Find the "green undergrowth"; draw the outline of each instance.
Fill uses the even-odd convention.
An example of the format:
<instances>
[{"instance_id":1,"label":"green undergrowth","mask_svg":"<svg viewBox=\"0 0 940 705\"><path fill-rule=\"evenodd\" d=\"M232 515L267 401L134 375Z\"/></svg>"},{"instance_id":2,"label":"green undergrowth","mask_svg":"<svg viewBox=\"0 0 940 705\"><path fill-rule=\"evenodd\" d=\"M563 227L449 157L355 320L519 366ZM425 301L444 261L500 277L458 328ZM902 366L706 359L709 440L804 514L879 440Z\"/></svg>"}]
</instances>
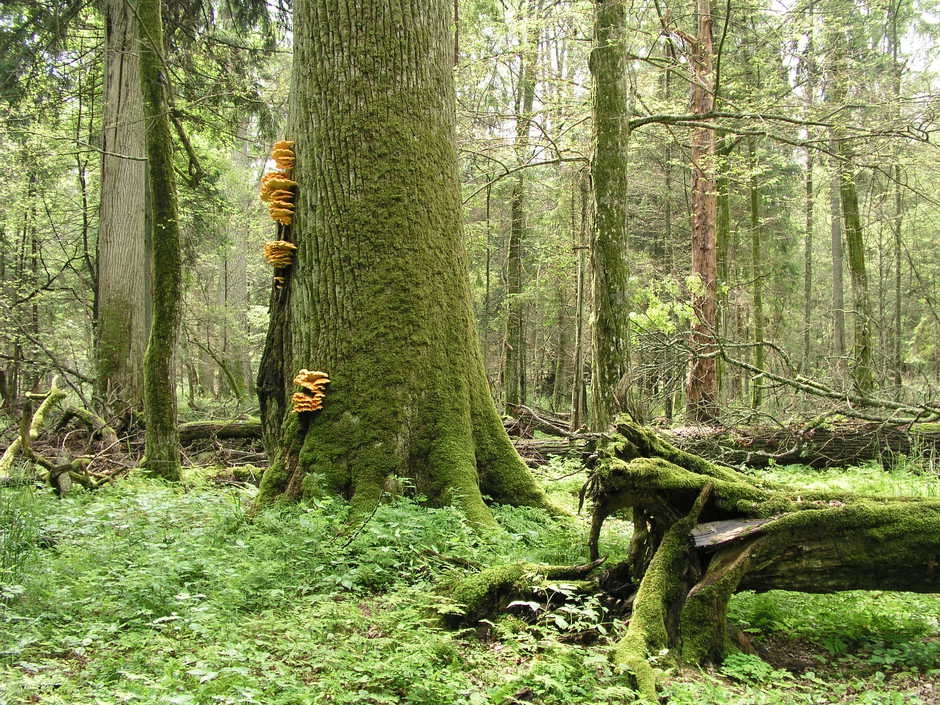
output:
<instances>
[{"instance_id":1,"label":"green undergrowth","mask_svg":"<svg viewBox=\"0 0 940 705\"><path fill-rule=\"evenodd\" d=\"M444 630L439 616L452 602L446 586L483 568L520 561L559 565L585 562L585 520L552 519L537 509L496 508L502 534L480 538L455 509L428 509L409 497L379 506L365 525L349 526L346 505L336 500L269 508L252 515L250 490L214 485L207 477L179 486L132 478L92 493L76 492L61 500L37 488L0 488L0 704L235 703L293 704L314 703L635 703L624 677L611 669L607 652L624 629L607 602L560 581L512 607L511 613L466 630ZM882 593L812 597L789 592L735 597L733 612L760 655L736 655L714 672L673 672L665 685L664 703L804 703L849 702L850 694L882 693L885 703L926 703L924 684L938 684L934 647L939 635L940 598ZM583 476L571 464L555 463L542 472L555 500L574 510ZM626 551L626 522L612 522L602 543L616 553ZM787 646L808 651L807 662L797 669L781 656Z\"/></svg>"}]
</instances>

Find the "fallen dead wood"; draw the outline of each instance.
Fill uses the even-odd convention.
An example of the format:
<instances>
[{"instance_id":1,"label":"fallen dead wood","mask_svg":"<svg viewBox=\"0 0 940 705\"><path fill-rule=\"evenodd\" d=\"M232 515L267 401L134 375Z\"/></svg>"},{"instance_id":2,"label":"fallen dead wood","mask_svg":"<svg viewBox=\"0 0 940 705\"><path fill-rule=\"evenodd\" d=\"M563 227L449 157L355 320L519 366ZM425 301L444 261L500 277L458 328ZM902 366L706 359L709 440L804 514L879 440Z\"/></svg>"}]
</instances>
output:
<instances>
[{"instance_id":1,"label":"fallen dead wood","mask_svg":"<svg viewBox=\"0 0 940 705\"><path fill-rule=\"evenodd\" d=\"M599 461L588 482L587 495L594 503L589 545L592 558L600 554L598 539L603 521L617 510L631 509L635 529L625 566L637 586L633 617L613 656L633 673L646 696L653 695L655 676L647 655L667 652L691 663L720 660L729 641L725 610L732 594L740 589L782 589L823 592L857 589L886 589L936 593L940 588L940 500L862 497L849 492L810 492L757 480L684 451L631 423L619 422L613 435L598 447ZM701 540L712 532L719 539Z\"/></svg>"},{"instance_id":2,"label":"fallen dead wood","mask_svg":"<svg viewBox=\"0 0 940 705\"><path fill-rule=\"evenodd\" d=\"M224 439L261 438L262 430L260 420L256 419L236 420L213 420L183 423L178 425L178 431L181 442L190 442L195 440L213 438Z\"/></svg>"},{"instance_id":3,"label":"fallen dead wood","mask_svg":"<svg viewBox=\"0 0 940 705\"><path fill-rule=\"evenodd\" d=\"M526 438L532 438L536 430L552 436L566 437L570 435L570 420L568 416L545 410L522 405L511 405L508 410L512 415L504 418L504 426L511 437Z\"/></svg>"},{"instance_id":4,"label":"fallen dead wood","mask_svg":"<svg viewBox=\"0 0 940 705\"><path fill-rule=\"evenodd\" d=\"M852 466L875 460L889 467L902 457L934 456L940 448L940 423L896 424L846 420L818 421L774 427L721 428L700 426L663 430L659 434L677 447L713 461L735 466L758 468L774 464L802 464L818 468Z\"/></svg>"}]
</instances>

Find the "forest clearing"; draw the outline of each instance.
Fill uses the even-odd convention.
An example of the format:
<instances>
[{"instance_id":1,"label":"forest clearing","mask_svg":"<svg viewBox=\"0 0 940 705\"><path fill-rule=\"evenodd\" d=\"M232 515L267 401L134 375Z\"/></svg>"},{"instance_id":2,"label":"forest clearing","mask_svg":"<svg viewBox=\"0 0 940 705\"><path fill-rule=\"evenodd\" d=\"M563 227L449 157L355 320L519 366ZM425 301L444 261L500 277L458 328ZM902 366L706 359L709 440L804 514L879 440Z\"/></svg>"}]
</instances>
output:
<instances>
[{"instance_id":1,"label":"forest clearing","mask_svg":"<svg viewBox=\"0 0 940 705\"><path fill-rule=\"evenodd\" d=\"M0 703L940 703L940 331L936 121L940 8L922 0L638 3L621 0L193 0L56 0L13 3L0 7L0 663Z\"/></svg>"}]
</instances>

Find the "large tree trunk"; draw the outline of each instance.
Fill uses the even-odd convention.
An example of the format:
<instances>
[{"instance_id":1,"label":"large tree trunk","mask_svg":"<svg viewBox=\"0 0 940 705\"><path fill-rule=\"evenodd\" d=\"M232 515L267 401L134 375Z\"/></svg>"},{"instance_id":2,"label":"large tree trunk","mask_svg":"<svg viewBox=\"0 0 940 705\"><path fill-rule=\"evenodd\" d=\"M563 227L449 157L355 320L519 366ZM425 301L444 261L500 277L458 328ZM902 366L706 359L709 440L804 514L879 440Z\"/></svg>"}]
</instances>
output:
<instances>
[{"instance_id":1,"label":"large tree trunk","mask_svg":"<svg viewBox=\"0 0 940 705\"><path fill-rule=\"evenodd\" d=\"M626 45L626 5L620 0L594 2L594 47L589 61L594 81L593 107L594 141L592 172L595 217L591 252L593 301L592 428L607 429L617 414L628 407L630 350L630 325L627 213L629 120L631 112Z\"/></svg>"},{"instance_id":2,"label":"large tree trunk","mask_svg":"<svg viewBox=\"0 0 940 705\"><path fill-rule=\"evenodd\" d=\"M720 659L728 645L726 610L729 597L738 589L790 589L818 592L858 589L885 589L934 592L939 588L935 569L940 559L940 502L933 500L866 498L846 493L802 491L760 481L679 450L635 425L619 423L616 436L598 449L600 461L589 482L588 493L594 504L590 545L593 558L599 554L597 539L604 519L619 509L631 508L636 529L626 567L639 584L627 633L615 649L613 657L631 671L644 695L655 696L655 672L647 657L668 652L690 663Z\"/></svg>"},{"instance_id":3,"label":"large tree trunk","mask_svg":"<svg viewBox=\"0 0 940 705\"><path fill-rule=\"evenodd\" d=\"M304 490L335 491L351 497L354 513L369 513L381 498L388 475L407 478L434 503L458 503L477 526L494 522L481 496L514 504L547 505L547 501L508 440L488 391L473 321L466 257L463 247L454 129L454 91L452 79L452 4L447 0L357 0L352 6L339 0L302 0L295 5L295 45L289 128L296 145L297 209L290 236L299 248L282 290L276 292L258 387L271 465L262 481L260 500L297 496ZM301 368L325 370L331 379L322 411L294 414L286 406L291 380Z\"/></svg>"},{"instance_id":4,"label":"large tree trunk","mask_svg":"<svg viewBox=\"0 0 940 705\"><path fill-rule=\"evenodd\" d=\"M100 225L97 246L97 285L95 305L96 341L95 395L97 403L107 417L125 417L130 412L139 412L143 405L143 365L150 325L150 276L145 127L139 69L137 20L133 5L122 0L108 0L104 3L106 34L101 179Z\"/></svg>"},{"instance_id":5,"label":"large tree trunk","mask_svg":"<svg viewBox=\"0 0 940 705\"><path fill-rule=\"evenodd\" d=\"M147 151L152 202L152 268L154 283L151 326L144 364L144 407L146 422L145 456L141 463L149 473L168 479L178 479L181 473L179 440L176 423L177 409L175 373L173 361L182 313L182 267L175 178L173 167L173 146L169 123L166 67L162 57L164 44L160 0L140 0L137 9L140 56L140 75L147 129Z\"/></svg>"}]
</instances>

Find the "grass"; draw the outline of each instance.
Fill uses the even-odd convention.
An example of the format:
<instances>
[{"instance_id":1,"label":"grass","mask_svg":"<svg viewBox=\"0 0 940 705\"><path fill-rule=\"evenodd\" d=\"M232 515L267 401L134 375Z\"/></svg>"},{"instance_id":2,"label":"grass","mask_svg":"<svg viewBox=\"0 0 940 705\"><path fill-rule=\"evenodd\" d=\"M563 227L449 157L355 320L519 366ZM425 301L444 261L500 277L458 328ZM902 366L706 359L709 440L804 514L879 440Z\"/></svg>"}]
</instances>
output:
<instances>
[{"instance_id":1,"label":"grass","mask_svg":"<svg viewBox=\"0 0 940 705\"><path fill-rule=\"evenodd\" d=\"M633 693L607 663L607 648L623 628L596 598L581 599L556 610L500 617L484 632L443 630L436 613L448 600L440 585L485 565L518 560L572 564L584 560L585 528L530 509L497 509L505 534L481 540L454 509L425 509L407 498L381 507L360 531L349 529L343 503L332 500L249 513L250 492L194 477L186 487L134 478L93 493L78 492L63 499L29 488L0 488L0 703L98 704L139 703L197 704L260 703L267 705L314 703L633 703ZM667 703L937 703L940 597L891 593L845 593L828 597L777 592L736 596L731 613L757 648L758 655L733 654L718 670L672 672L663 695ZM581 479L559 463L546 471L556 500L572 506ZM603 544L626 550L625 525L614 523ZM902 482L919 483L926 478L907 474Z\"/></svg>"}]
</instances>

